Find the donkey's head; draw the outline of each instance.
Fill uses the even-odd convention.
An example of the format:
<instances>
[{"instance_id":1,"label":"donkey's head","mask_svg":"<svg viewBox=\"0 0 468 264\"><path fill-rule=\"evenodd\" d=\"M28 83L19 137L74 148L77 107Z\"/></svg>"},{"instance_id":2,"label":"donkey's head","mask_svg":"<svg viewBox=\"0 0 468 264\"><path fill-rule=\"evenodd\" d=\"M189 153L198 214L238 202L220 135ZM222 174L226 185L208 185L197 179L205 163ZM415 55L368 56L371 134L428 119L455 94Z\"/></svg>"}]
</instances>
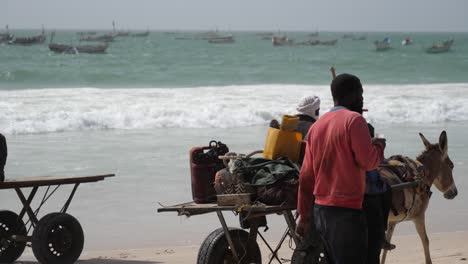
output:
<instances>
[{"instance_id":1,"label":"donkey's head","mask_svg":"<svg viewBox=\"0 0 468 264\"><path fill-rule=\"evenodd\" d=\"M449 199L453 199L458 193L453 177L452 173L454 166L448 155L447 133L444 130L440 135L438 144L431 144L420 132L419 134L425 146L425 149L421 155L417 159L422 162L429 172L428 178L427 179L435 185L437 189L443 193L445 198Z\"/></svg>"}]
</instances>

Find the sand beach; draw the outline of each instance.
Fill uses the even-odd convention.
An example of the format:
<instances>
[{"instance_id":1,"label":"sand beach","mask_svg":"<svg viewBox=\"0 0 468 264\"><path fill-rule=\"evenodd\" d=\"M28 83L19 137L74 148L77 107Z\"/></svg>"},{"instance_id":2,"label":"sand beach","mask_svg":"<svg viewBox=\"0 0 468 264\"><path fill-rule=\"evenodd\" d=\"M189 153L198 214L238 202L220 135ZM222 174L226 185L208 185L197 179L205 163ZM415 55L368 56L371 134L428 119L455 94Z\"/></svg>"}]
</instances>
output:
<instances>
[{"instance_id":1,"label":"sand beach","mask_svg":"<svg viewBox=\"0 0 468 264\"><path fill-rule=\"evenodd\" d=\"M82 255L79 263L88 264L154 264L158 263L181 264L196 263L198 249L198 245L194 245L183 247L163 247L107 250L103 251L86 251ZM462 264L468 262L468 230L462 232L440 233L430 234L432 259L434 264ZM395 236L393 242L396 244L397 248L389 253L386 263L395 264L411 264L424 263L424 256L419 238L415 235L407 236ZM29 249L17 263L28 264L38 263L34 259ZM285 261L291 256L292 252L286 245L281 251L280 255ZM268 258L269 252L265 245L260 244L262 251L262 256L264 260Z\"/></svg>"}]
</instances>

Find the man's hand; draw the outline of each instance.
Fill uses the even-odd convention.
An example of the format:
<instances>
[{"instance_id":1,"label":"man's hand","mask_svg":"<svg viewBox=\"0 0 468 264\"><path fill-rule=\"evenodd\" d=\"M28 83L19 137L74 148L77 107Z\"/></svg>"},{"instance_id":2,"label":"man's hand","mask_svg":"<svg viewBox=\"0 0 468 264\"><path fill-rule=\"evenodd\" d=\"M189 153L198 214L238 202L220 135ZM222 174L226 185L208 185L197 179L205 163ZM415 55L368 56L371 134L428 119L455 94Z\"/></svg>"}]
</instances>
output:
<instances>
[{"instance_id":1,"label":"man's hand","mask_svg":"<svg viewBox=\"0 0 468 264\"><path fill-rule=\"evenodd\" d=\"M381 145L385 150L386 144L386 139L384 138L372 138L372 143L375 144Z\"/></svg>"},{"instance_id":2,"label":"man's hand","mask_svg":"<svg viewBox=\"0 0 468 264\"><path fill-rule=\"evenodd\" d=\"M306 218L304 218L301 216L300 216L296 226L296 234L302 239L307 232L309 231L310 225L310 219Z\"/></svg>"}]
</instances>

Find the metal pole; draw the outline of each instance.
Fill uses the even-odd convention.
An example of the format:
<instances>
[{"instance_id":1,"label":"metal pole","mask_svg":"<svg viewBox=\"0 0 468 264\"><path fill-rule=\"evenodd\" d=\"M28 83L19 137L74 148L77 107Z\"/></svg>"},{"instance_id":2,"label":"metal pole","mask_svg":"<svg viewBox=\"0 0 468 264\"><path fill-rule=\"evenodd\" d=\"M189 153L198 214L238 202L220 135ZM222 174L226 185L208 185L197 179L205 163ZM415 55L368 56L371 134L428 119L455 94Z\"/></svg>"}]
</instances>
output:
<instances>
[{"instance_id":1,"label":"metal pole","mask_svg":"<svg viewBox=\"0 0 468 264\"><path fill-rule=\"evenodd\" d=\"M31 221L33 226L37 226L35 225L39 222L36 216L32 210L30 206L30 202L27 201L25 197L20 188L15 188L15 190L17 193L17 194L23 205L23 209L28 215ZM36 192L38 188L39 187L34 187L32 191L31 192L30 197L27 199L34 197L34 195Z\"/></svg>"},{"instance_id":2,"label":"metal pole","mask_svg":"<svg viewBox=\"0 0 468 264\"><path fill-rule=\"evenodd\" d=\"M64 205L64 206L61 211L61 213L66 213L67 210L71 202L71 200L72 200L77 189L80 184L81 183L76 183L68 199Z\"/></svg>"},{"instance_id":3,"label":"metal pole","mask_svg":"<svg viewBox=\"0 0 468 264\"><path fill-rule=\"evenodd\" d=\"M225 220L223 215L221 211L216 211L218 217L220 221L225 234L227 240L230 247L231 247L231 251L236 262L237 263L239 263L239 257L236 250L231 236Z\"/></svg>"},{"instance_id":4,"label":"metal pole","mask_svg":"<svg viewBox=\"0 0 468 264\"><path fill-rule=\"evenodd\" d=\"M291 237L292 237L296 245L296 247L300 243L299 239L296 235L295 228L296 227L294 218L290 210L286 210L282 212L288 225Z\"/></svg>"}]
</instances>

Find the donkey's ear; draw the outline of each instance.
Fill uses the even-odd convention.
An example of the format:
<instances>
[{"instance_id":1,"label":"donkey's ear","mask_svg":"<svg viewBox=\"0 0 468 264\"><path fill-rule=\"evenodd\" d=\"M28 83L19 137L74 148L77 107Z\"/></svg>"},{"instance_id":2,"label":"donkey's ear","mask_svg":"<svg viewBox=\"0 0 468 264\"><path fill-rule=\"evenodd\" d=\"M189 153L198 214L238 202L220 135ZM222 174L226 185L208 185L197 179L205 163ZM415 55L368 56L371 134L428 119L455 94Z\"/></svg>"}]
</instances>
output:
<instances>
[{"instance_id":1,"label":"donkey's ear","mask_svg":"<svg viewBox=\"0 0 468 264\"><path fill-rule=\"evenodd\" d=\"M446 154L448 151L448 144L447 135L446 131L442 131L442 132L439 138L439 147L442 153Z\"/></svg>"},{"instance_id":2,"label":"donkey's ear","mask_svg":"<svg viewBox=\"0 0 468 264\"><path fill-rule=\"evenodd\" d=\"M424 145L425 145L426 149L430 149L428 148L432 145L431 144L425 137L422 133L419 133L419 135L421 139L422 140Z\"/></svg>"}]
</instances>

